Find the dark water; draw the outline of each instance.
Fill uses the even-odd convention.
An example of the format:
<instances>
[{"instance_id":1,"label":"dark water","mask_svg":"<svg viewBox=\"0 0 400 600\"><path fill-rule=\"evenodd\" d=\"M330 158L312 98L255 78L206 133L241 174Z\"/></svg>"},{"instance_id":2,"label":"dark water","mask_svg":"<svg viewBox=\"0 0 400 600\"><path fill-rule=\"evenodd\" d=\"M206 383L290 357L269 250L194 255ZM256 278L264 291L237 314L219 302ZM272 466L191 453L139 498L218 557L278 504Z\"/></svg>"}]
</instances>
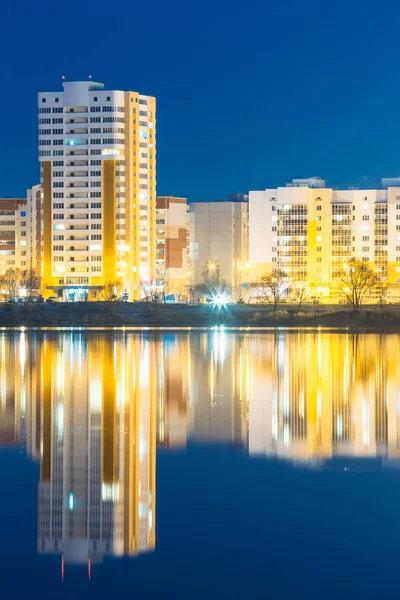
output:
<instances>
[{"instance_id":1,"label":"dark water","mask_svg":"<svg viewBox=\"0 0 400 600\"><path fill-rule=\"evenodd\" d=\"M108 598L119 591L134 598L369 598L396 597L398 588L400 479L400 338L395 336L300 333L233 334L219 331L206 333L151 333L145 335L116 332L98 334L49 332L0 334L0 598Z\"/></svg>"}]
</instances>

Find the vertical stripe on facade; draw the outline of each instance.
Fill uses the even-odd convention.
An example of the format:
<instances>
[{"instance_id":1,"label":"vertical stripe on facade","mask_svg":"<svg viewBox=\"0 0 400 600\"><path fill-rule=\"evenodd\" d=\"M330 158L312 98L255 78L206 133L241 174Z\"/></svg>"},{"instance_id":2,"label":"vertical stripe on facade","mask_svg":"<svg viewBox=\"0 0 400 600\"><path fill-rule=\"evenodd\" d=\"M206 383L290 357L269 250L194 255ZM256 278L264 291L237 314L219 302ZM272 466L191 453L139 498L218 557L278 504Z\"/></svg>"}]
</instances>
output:
<instances>
[{"instance_id":1,"label":"vertical stripe on facade","mask_svg":"<svg viewBox=\"0 0 400 600\"><path fill-rule=\"evenodd\" d=\"M104 160L102 163L102 176L103 186L102 195L103 199L102 204L103 220L103 267L104 283L115 281L116 277L116 264L117 260L116 245L116 160Z\"/></svg>"},{"instance_id":2,"label":"vertical stripe on facade","mask_svg":"<svg viewBox=\"0 0 400 600\"><path fill-rule=\"evenodd\" d=\"M102 483L114 483L116 476L116 384L114 368L114 362L113 347L106 343L103 348L102 395L102 416L103 420L102 427Z\"/></svg>"},{"instance_id":3,"label":"vertical stripe on facade","mask_svg":"<svg viewBox=\"0 0 400 600\"><path fill-rule=\"evenodd\" d=\"M52 283L52 214L51 180L51 161L42 161L43 171L43 225L44 229L43 234L43 286L44 288Z\"/></svg>"}]
</instances>

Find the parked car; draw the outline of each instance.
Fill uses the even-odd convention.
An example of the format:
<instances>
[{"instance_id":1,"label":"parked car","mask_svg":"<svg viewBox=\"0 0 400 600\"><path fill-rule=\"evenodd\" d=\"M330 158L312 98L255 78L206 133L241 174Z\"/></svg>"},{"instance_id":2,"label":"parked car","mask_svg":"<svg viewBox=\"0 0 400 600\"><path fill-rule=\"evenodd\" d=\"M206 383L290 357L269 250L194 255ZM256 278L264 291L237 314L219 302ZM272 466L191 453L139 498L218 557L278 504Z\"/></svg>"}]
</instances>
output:
<instances>
[{"instance_id":1,"label":"parked car","mask_svg":"<svg viewBox=\"0 0 400 600\"><path fill-rule=\"evenodd\" d=\"M57 298L53 297L50 297L46 299L46 303L55 303L57 302Z\"/></svg>"}]
</instances>

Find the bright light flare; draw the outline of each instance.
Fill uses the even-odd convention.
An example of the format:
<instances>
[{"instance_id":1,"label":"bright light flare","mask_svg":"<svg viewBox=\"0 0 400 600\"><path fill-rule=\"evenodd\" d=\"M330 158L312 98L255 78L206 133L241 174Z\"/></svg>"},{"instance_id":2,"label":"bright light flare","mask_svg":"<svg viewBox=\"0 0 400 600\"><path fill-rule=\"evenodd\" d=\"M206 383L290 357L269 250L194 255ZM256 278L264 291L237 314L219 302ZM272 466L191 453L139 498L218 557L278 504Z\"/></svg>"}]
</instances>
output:
<instances>
[{"instance_id":1,"label":"bright light flare","mask_svg":"<svg viewBox=\"0 0 400 600\"><path fill-rule=\"evenodd\" d=\"M218 294L213 297L212 301L215 307L216 306L220 306L218 307L224 306L226 305L228 301L228 297L224 294Z\"/></svg>"}]
</instances>

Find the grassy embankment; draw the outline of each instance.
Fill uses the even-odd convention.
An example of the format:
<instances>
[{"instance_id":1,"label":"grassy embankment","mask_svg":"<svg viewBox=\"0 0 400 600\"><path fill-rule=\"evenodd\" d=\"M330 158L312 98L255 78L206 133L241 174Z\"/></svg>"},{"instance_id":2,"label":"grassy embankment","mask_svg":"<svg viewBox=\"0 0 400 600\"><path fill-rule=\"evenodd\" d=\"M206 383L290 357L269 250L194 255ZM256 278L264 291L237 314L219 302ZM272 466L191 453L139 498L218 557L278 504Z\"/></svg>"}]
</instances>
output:
<instances>
[{"instance_id":1,"label":"grassy embankment","mask_svg":"<svg viewBox=\"0 0 400 600\"><path fill-rule=\"evenodd\" d=\"M26 326L33 327L79 326L86 327L123 326L202 327L221 325L228 327L345 327L352 329L377 329L387 331L400 331L400 305L364 305L358 313L354 313L351 306L333 305L304 305L300 311L294 305L280 305L275 313L271 305L230 305L220 308L209 305L167 305L142 302L128 303L113 303L97 302L92 303L22 304L10 305L4 304L0 305L0 327Z\"/></svg>"}]
</instances>

